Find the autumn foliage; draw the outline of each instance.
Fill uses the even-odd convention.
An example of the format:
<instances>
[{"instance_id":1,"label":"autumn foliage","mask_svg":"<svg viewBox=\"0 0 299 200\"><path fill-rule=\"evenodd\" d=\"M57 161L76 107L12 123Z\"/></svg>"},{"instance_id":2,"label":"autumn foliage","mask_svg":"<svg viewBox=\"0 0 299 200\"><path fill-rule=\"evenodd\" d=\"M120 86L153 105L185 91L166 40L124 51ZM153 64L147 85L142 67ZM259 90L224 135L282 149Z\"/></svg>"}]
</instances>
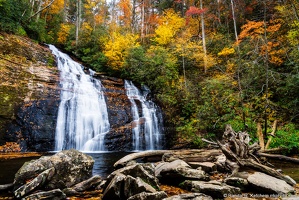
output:
<instances>
[{"instance_id":1,"label":"autumn foliage","mask_svg":"<svg viewBox=\"0 0 299 200\"><path fill-rule=\"evenodd\" d=\"M55 44L75 55L95 70L128 79L148 86L153 90L155 100L161 104L165 113L167 125L173 128L173 132L184 135L199 146L200 141L199 136L217 134L229 122L236 130L246 129L254 136L257 122L263 122L265 133L270 128L270 124L275 120L279 120L280 125L294 124L295 130L299 125L299 95L298 91L299 79L298 71L299 39L298 1L258 1L254 0L222 1L192 1L177 0L173 1L127 0L106 1L98 0L38 0L32 1L0 0L0 30L30 37L42 43Z\"/></svg>"}]
</instances>

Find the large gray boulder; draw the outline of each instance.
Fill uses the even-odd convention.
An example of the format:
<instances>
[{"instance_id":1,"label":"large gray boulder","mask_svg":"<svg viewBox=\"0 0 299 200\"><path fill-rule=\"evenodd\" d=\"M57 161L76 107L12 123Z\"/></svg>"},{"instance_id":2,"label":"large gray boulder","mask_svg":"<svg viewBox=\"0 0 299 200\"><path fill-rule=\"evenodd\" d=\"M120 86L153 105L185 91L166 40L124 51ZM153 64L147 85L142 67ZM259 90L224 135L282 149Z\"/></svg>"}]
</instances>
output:
<instances>
[{"instance_id":1,"label":"large gray boulder","mask_svg":"<svg viewBox=\"0 0 299 200\"><path fill-rule=\"evenodd\" d=\"M199 193L203 193L212 197L213 198L218 198L222 199L223 198L227 195L229 194L232 195L241 194L241 192L240 188L236 187L230 186L226 184L215 181L203 182L205 181L194 181L186 180L188 181L184 181L180 186L190 191Z\"/></svg>"},{"instance_id":2,"label":"large gray boulder","mask_svg":"<svg viewBox=\"0 0 299 200\"><path fill-rule=\"evenodd\" d=\"M276 178L260 172L254 172L254 173L249 175L247 179L249 184L250 184L251 188L255 189L257 191L264 191L262 192L267 193L274 194L272 193L281 194L286 194L293 193L295 192L293 187L288 184L283 180L279 179Z\"/></svg>"},{"instance_id":3,"label":"large gray boulder","mask_svg":"<svg viewBox=\"0 0 299 200\"><path fill-rule=\"evenodd\" d=\"M133 164L119 169L113 172L107 177L107 181L106 186L114 177L114 176L120 173L127 176L128 175L129 175L136 178L136 177L140 177L143 180L150 185L155 188L159 188L159 182L154 173L154 166L149 164Z\"/></svg>"},{"instance_id":4,"label":"large gray boulder","mask_svg":"<svg viewBox=\"0 0 299 200\"><path fill-rule=\"evenodd\" d=\"M209 176L207 176L205 172L200 169L193 169L185 162L181 160L174 160L176 161L162 163L157 166L155 170L155 173L158 178L162 181L166 183L171 183L172 185L177 184L185 180L209 180Z\"/></svg>"},{"instance_id":5,"label":"large gray boulder","mask_svg":"<svg viewBox=\"0 0 299 200\"><path fill-rule=\"evenodd\" d=\"M18 171L15 176L14 183L14 190L16 190L30 180L36 177L43 172L51 168L55 168L55 172L50 179L49 179L43 184L43 188L48 190L57 188L62 189L71 187L76 184L90 178L92 174L92 170L94 162L93 158L76 150L72 149L59 152L51 156L44 156L36 160L31 161L24 164Z\"/></svg>"},{"instance_id":6,"label":"large gray boulder","mask_svg":"<svg viewBox=\"0 0 299 200\"><path fill-rule=\"evenodd\" d=\"M134 164L122 168L115 171L111 173L108 177L105 185L103 189L104 191L102 199L105 200L119 200L126 199L130 198L134 196L135 199L147 199L156 198L154 194L159 193L160 196L160 193L156 191L159 190L158 179L154 175L154 170L153 165L147 164ZM142 196L141 193L145 193Z\"/></svg>"}]
</instances>

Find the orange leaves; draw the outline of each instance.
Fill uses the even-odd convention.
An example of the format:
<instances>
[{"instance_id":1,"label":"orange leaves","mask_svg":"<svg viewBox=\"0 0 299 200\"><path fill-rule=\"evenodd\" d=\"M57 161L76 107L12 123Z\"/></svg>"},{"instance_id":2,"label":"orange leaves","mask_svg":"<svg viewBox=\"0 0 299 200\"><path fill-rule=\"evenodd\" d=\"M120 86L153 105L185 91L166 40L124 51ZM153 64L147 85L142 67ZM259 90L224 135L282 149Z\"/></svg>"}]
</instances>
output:
<instances>
[{"instance_id":1,"label":"orange leaves","mask_svg":"<svg viewBox=\"0 0 299 200\"><path fill-rule=\"evenodd\" d=\"M239 36L240 41L245 38L248 37L252 37L252 39L258 37L264 33L264 22L262 22L248 21L247 24L246 24L242 26L242 30Z\"/></svg>"},{"instance_id":2,"label":"orange leaves","mask_svg":"<svg viewBox=\"0 0 299 200\"><path fill-rule=\"evenodd\" d=\"M255 39L262 36L262 38L265 34L265 31L267 35L272 35L270 34L275 33L280 30L281 24L281 20L272 20L267 24L266 24L262 21L257 21L259 22L253 21L247 21L247 24L243 25L241 28L242 30L239 36L240 41L239 42L243 39L247 37L250 37L251 39Z\"/></svg>"},{"instance_id":3,"label":"orange leaves","mask_svg":"<svg viewBox=\"0 0 299 200\"><path fill-rule=\"evenodd\" d=\"M123 21L125 27L129 27L131 23L132 7L131 2L130 4L130 0L120 0L118 4L119 7L122 13L119 17L120 20Z\"/></svg>"},{"instance_id":4,"label":"orange leaves","mask_svg":"<svg viewBox=\"0 0 299 200\"><path fill-rule=\"evenodd\" d=\"M190 16L199 15L205 12L207 10L205 9L200 9L194 6L189 6L191 7L187 10L186 15L186 16Z\"/></svg>"},{"instance_id":5,"label":"orange leaves","mask_svg":"<svg viewBox=\"0 0 299 200\"><path fill-rule=\"evenodd\" d=\"M252 44L253 42L255 47L257 45L255 44L260 44L258 47L259 51L258 52L260 55L265 56L267 55L268 59L269 62L275 65L279 65L283 64L285 55L286 53L284 48L282 48L281 42L279 42L277 35L278 34L281 27L282 21L283 20L277 19L275 20L271 20L266 24L262 21L254 22L256 21L247 21L247 24L246 24L242 26L242 30L239 36L239 39L238 44L240 44L245 38L249 39ZM264 41L261 44L260 43L260 41Z\"/></svg>"}]
</instances>

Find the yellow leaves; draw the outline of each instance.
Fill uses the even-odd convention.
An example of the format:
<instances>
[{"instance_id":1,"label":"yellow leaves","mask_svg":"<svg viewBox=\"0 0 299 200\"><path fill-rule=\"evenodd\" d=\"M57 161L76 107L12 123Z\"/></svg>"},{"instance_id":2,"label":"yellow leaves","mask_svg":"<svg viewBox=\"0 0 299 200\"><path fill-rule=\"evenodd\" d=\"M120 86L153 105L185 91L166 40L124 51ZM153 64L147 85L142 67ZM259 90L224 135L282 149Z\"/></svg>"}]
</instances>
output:
<instances>
[{"instance_id":1,"label":"yellow leaves","mask_svg":"<svg viewBox=\"0 0 299 200\"><path fill-rule=\"evenodd\" d=\"M227 56L231 55L235 53L235 49L233 48L229 48L225 47L225 49L224 47L222 51L218 53L218 56Z\"/></svg>"},{"instance_id":2,"label":"yellow leaves","mask_svg":"<svg viewBox=\"0 0 299 200\"><path fill-rule=\"evenodd\" d=\"M162 25L157 28L155 32L157 36L154 40L160 45L166 45L172 42L174 39L175 32L169 27L168 26L164 26Z\"/></svg>"},{"instance_id":3,"label":"yellow leaves","mask_svg":"<svg viewBox=\"0 0 299 200\"><path fill-rule=\"evenodd\" d=\"M294 21L292 25L291 26L292 28L288 33L287 37L290 43L295 46L298 45L299 45L299 23L298 21Z\"/></svg>"},{"instance_id":4,"label":"yellow leaves","mask_svg":"<svg viewBox=\"0 0 299 200\"><path fill-rule=\"evenodd\" d=\"M62 44L65 43L70 33L71 25L67 24L61 24L60 27L60 29L58 33L57 32L58 39L57 37L57 42Z\"/></svg>"},{"instance_id":5,"label":"yellow leaves","mask_svg":"<svg viewBox=\"0 0 299 200\"><path fill-rule=\"evenodd\" d=\"M113 32L111 37L109 41L106 43L104 53L105 55L108 59L108 65L114 70L121 70L124 65L125 59L128 54L128 52L131 48L138 47L139 43L137 41L138 37L137 35L126 33L128 34L123 35L119 33L115 32Z\"/></svg>"},{"instance_id":6,"label":"yellow leaves","mask_svg":"<svg viewBox=\"0 0 299 200\"><path fill-rule=\"evenodd\" d=\"M64 6L64 0L56 0L51 4L49 12L51 14L57 14L63 10ZM47 0L45 4L46 5L48 5L51 1L52 0ZM48 12L48 10L45 10L45 12Z\"/></svg>"},{"instance_id":7,"label":"yellow leaves","mask_svg":"<svg viewBox=\"0 0 299 200\"><path fill-rule=\"evenodd\" d=\"M156 36L153 40L159 44L157 45L167 45L172 42L173 42L175 36L178 32L178 31L184 27L185 23L185 19L181 17L171 9L170 9L166 11L160 20L160 24L156 30L155 31Z\"/></svg>"}]
</instances>

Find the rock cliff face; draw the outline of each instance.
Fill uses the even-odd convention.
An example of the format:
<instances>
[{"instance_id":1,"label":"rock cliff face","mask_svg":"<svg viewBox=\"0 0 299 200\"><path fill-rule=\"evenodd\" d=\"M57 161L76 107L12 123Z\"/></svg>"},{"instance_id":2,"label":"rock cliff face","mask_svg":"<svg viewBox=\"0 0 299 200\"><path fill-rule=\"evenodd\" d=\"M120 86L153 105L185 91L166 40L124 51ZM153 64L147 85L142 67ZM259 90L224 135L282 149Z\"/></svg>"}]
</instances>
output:
<instances>
[{"instance_id":1,"label":"rock cliff face","mask_svg":"<svg viewBox=\"0 0 299 200\"><path fill-rule=\"evenodd\" d=\"M5 145L3 151L8 150L12 151L21 149L23 151L45 151L53 148L53 142L55 131L57 110L59 101L58 76L58 71L55 65L54 58L48 48L41 46L26 38L5 34L0 34L0 100L0 145ZM11 146L14 149L6 149ZM15 145L8 145L13 142Z\"/></svg>"},{"instance_id":2,"label":"rock cliff face","mask_svg":"<svg viewBox=\"0 0 299 200\"><path fill-rule=\"evenodd\" d=\"M45 46L41 46L26 38L0 33L0 137L0 151L37 151L41 152L54 150L56 121L60 99L59 72L56 65L55 59L50 50ZM110 132L106 136L105 145L108 150L119 151L132 150L132 123L131 104L128 98L127 98L123 80L111 77L100 75L98 77L101 81L105 89L104 93L108 107L109 120L111 128Z\"/></svg>"},{"instance_id":3,"label":"rock cliff face","mask_svg":"<svg viewBox=\"0 0 299 200\"><path fill-rule=\"evenodd\" d=\"M126 94L124 86L124 80L105 76L99 76L100 81L101 80L102 84L105 88L104 94L106 98L106 102L108 111L109 120L111 128L110 132L106 135L105 144L106 148L111 151L117 151L132 150L132 123L133 119L131 111L131 104Z\"/></svg>"}]
</instances>

